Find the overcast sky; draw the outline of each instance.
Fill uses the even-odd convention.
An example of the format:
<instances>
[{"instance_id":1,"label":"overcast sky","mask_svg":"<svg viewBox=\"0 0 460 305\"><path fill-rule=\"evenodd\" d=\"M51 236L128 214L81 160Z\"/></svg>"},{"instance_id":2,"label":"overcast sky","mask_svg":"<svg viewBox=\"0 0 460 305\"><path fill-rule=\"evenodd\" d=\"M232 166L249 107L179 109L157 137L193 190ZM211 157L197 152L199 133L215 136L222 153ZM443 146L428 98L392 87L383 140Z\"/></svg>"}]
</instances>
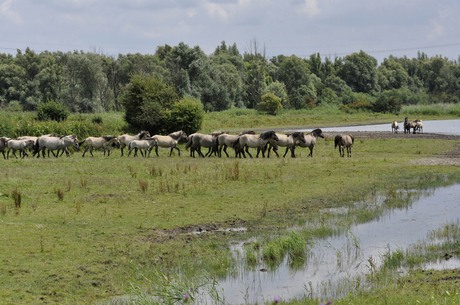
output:
<instances>
[{"instance_id":1,"label":"overcast sky","mask_svg":"<svg viewBox=\"0 0 460 305\"><path fill-rule=\"evenodd\" d=\"M16 54L16 50L28 47L38 53L45 51L65 51L82 50L86 52L95 51L114 56L131 53L154 54L157 46L164 45L176 46L181 41L192 47L197 45L208 55L224 40L229 46L236 42L240 53L248 52L250 41L256 39L262 47L264 44L268 57L279 55L306 57L318 52L324 57L344 56L362 50L381 61L390 55L416 57L418 49L431 56L439 55L457 60L460 54L460 1L431 0L271 0L65 0L0 0L0 53Z\"/></svg>"}]
</instances>

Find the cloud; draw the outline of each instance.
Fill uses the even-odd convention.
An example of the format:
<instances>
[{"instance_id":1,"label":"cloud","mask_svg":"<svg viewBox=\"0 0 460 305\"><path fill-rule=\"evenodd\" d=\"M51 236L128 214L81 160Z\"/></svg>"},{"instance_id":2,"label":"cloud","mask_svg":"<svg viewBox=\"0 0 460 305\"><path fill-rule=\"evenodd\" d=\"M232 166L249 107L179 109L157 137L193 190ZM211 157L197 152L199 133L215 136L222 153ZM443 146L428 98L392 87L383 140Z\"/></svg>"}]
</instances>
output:
<instances>
[{"instance_id":1,"label":"cloud","mask_svg":"<svg viewBox=\"0 0 460 305\"><path fill-rule=\"evenodd\" d=\"M10 10L13 0L5 0L0 6L0 10L1 14L5 16L9 19L16 23L21 24L23 23L22 18L20 14L11 10Z\"/></svg>"},{"instance_id":2,"label":"cloud","mask_svg":"<svg viewBox=\"0 0 460 305\"><path fill-rule=\"evenodd\" d=\"M445 34L443 26L437 23L434 23L434 28L432 29L430 33L428 33L427 37L431 39L437 38L443 36Z\"/></svg>"},{"instance_id":3,"label":"cloud","mask_svg":"<svg viewBox=\"0 0 460 305\"><path fill-rule=\"evenodd\" d=\"M321 10L318 6L318 4L317 0L303 0L296 11L296 13L303 15L305 15L310 18L311 18L317 15L321 12Z\"/></svg>"}]
</instances>

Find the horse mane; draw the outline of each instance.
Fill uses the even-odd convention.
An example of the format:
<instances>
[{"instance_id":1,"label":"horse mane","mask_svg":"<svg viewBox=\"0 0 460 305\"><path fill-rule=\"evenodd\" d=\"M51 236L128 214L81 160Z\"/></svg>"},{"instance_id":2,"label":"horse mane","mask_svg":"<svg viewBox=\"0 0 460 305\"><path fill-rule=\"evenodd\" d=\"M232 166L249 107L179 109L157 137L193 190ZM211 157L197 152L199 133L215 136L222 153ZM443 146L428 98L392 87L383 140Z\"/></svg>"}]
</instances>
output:
<instances>
[{"instance_id":1,"label":"horse mane","mask_svg":"<svg viewBox=\"0 0 460 305\"><path fill-rule=\"evenodd\" d=\"M304 135L304 133L302 132L294 132L293 134L292 132L292 137L294 138L303 137Z\"/></svg>"},{"instance_id":2,"label":"horse mane","mask_svg":"<svg viewBox=\"0 0 460 305\"><path fill-rule=\"evenodd\" d=\"M148 136L150 136L149 132L144 130L142 131L138 134L139 138L140 139L144 139Z\"/></svg>"},{"instance_id":3,"label":"horse mane","mask_svg":"<svg viewBox=\"0 0 460 305\"><path fill-rule=\"evenodd\" d=\"M117 137L113 136L102 136L103 139L108 142Z\"/></svg>"},{"instance_id":4,"label":"horse mane","mask_svg":"<svg viewBox=\"0 0 460 305\"><path fill-rule=\"evenodd\" d=\"M183 131L181 130L179 131L177 131L169 134L168 136L169 136L175 140L178 141L182 136Z\"/></svg>"},{"instance_id":5,"label":"horse mane","mask_svg":"<svg viewBox=\"0 0 460 305\"><path fill-rule=\"evenodd\" d=\"M229 134L229 132L227 131L219 131L215 132L212 132L208 134L214 136L216 137L223 134Z\"/></svg>"},{"instance_id":6,"label":"horse mane","mask_svg":"<svg viewBox=\"0 0 460 305\"><path fill-rule=\"evenodd\" d=\"M243 132L242 132L238 134L239 136L247 134L254 135L257 133L254 131L245 131Z\"/></svg>"},{"instance_id":7,"label":"horse mane","mask_svg":"<svg viewBox=\"0 0 460 305\"><path fill-rule=\"evenodd\" d=\"M264 140L266 140L272 137L273 135L274 133L275 135L275 131L270 131L260 134L260 136L259 137Z\"/></svg>"}]
</instances>

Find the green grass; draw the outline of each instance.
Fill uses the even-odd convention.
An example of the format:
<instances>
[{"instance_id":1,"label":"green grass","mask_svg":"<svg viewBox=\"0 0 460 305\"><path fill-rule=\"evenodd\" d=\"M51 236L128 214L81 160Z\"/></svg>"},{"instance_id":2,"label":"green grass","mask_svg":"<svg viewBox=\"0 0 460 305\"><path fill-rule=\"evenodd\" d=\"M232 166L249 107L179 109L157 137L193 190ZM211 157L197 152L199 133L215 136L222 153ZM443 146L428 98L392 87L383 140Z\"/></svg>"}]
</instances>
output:
<instances>
[{"instance_id":1,"label":"green grass","mask_svg":"<svg viewBox=\"0 0 460 305\"><path fill-rule=\"evenodd\" d=\"M54 302L71 304L94 303L129 294L151 293L172 301L185 292L185 287L204 284L203 277L216 278L234 273L238 259L229 254L228 242L256 235L269 236L245 257L248 262L258 261L263 256L264 242L273 244L272 254L267 253L266 258L275 257L275 264L284 253L289 253L293 258L302 257L306 238L324 237L347 228L351 223L379 217L376 211L365 211L350 215L337 228L333 213L319 213L325 208L351 207L352 203L380 192L395 195L395 206L401 206L396 190L402 187L422 189L459 181L459 166L416 166L411 161L454 149L455 141L408 139L356 141L352 158L340 158L331 140L319 140L315 149L315 158L307 158L307 150L297 149L298 158L243 159L225 158L190 158L181 145L182 156L168 157L167 151L161 149L160 157L142 158L122 157L116 149L108 158L97 152L94 157L81 158L81 151L68 158L2 160L2 173L0 177L0 264L1 300L5 304L46 303ZM187 228L205 225L220 227L245 226L249 231L202 234L187 234ZM287 228L303 224L307 221L322 224L306 232L283 232ZM108 119L103 115L103 123L112 126L119 126L119 117ZM374 301L373 296L362 294L360 300ZM383 287L381 293L391 290ZM205 284L212 286L211 279Z\"/></svg>"}]
</instances>

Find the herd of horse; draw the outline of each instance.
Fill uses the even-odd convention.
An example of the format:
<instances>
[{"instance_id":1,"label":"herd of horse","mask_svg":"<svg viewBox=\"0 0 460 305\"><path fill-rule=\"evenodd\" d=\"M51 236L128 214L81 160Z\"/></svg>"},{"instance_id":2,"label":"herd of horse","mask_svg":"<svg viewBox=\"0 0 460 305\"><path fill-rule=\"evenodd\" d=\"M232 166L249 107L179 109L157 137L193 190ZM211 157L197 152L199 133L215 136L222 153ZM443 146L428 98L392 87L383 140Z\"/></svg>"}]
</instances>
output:
<instances>
[{"instance_id":1,"label":"herd of horse","mask_svg":"<svg viewBox=\"0 0 460 305\"><path fill-rule=\"evenodd\" d=\"M288 134L279 134L274 131L270 131L258 134L253 131L248 131L233 135L223 131L208 134L194 133L188 136L183 130L164 135L157 135L151 136L148 131L142 131L135 135L124 134L117 137L113 136L89 137L80 142L76 135L57 136L56 134L49 134L38 137L24 136L13 139L5 137L0 137L0 151L5 159L9 158L10 150L17 159L15 152L19 151L21 157L28 156L27 150L31 151L33 156L45 158L46 149L50 158L50 152L56 157L61 156L65 153L70 156L68 149L71 145L77 152L86 143L82 158L89 151L94 158L93 149L103 149L105 155L109 156L111 151L115 147L120 149L123 157L124 148L128 147L128 157L134 150L134 156L138 156L139 151L143 157L149 157L152 150L159 156L158 148L170 149L169 155L170 157L175 149L180 157L180 151L178 144L181 139L186 141L185 149L190 151L190 156L194 158L196 153L201 157L215 155L222 158L222 151L229 157L227 147L233 148L235 152L235 158L246 158L246 154L252 158L249 148L253 148L257 150L256 158L261 153L264 158L266 152L268 158L272 150L279 158L278 150L280 146L286 148L283 158L291 151L291 157L295 158L295 147L310 148L309 157L313 157L313 151L317 138L324 138L322 130L318 128L308 133L300 132L295 132ZM340 157L345 157L345 148L347 152L347 157L351 157L351 149L354 143L354 136L349 134L339 134L334 137L335 148L339 148ZM405 133L423 132L423 124L422 120L409 121L407 116L403 124ZM397 132L399 128L397 121L393 121L391 127L393 132ZM208 147L208 152L204 155L200 149Z\"/></svg>"},{"instance_id":2,"label":"herd of horse","mask_svg":"<svg viewBox=\"0 0 460 305\"><path fill-rule=\"evenodd\" d=\"M69 156L68 146L78 151L86 144L82 157L88 152L94 157L93 149L103 149L105 155L109 156L113 148L119 148L123 157L124 148L128 148L128 157L134 150L134 156L138 156L138 151L144 157L149 157L153 149L158 157L158 148L170 149L169 155L170 157L175 149L180 157L180 151L178 144L181 139L186 141L185 149L190 151L190 157L200 156L204 157L214 155L222 158L222 151L229 157L227 150L228 146L235 151L235 157L253 157L248 148L253 148L257 150L256 158L260 155L270 157L271 150L279 157L278 151L279 147L286 148L283 158L291 151L291 157L295 157L295 147L310 148L309 157L313 157L313 151L317 138L324 138L323 132L319 129L315 129L310 133L296 132L288 134L279 134L274 131L270 131L257 134L253 131L248 131L233 135L223 131L208 134L194 133L188 136L183 130L164 135L157 135L151 136L148 131L142 131L135 135L124 134L117 137L113 136L89 137L79 141L76 135L69 135L59 136L55 134L48 134L37 137L24 136L13 139L5 137L0 137L0 150L3 155L4 159L8 159L11 151L13 157L18 158L15 151L19 151L19 157L29 156L28 152L32 152L32 156L38 158L46 156L50 157L50 153L57 158L65 153ZM344 140L335 145L352 148L347 137L343 136ZM208 152L204 155L201 148L208 148Z\"/></svg>"},{"instance_id":3,"label":"herd of horse","mask_svg":"<svg viewBox=\"0 0 460 305\"><path fill-rule=\"evenodd\" d=\"M405 121L403 122L404 132L405 133L411 133L411 129L413 130L413 134L416 134L417 129L419 133L423 133L423 124L422 120L417 119L413 121L409 121L407 116L406 118L405 116ZM397 122L398 121L393 121L391 127L393 132L397 133L399 126Z\"/></svg>"}]
</instances>

